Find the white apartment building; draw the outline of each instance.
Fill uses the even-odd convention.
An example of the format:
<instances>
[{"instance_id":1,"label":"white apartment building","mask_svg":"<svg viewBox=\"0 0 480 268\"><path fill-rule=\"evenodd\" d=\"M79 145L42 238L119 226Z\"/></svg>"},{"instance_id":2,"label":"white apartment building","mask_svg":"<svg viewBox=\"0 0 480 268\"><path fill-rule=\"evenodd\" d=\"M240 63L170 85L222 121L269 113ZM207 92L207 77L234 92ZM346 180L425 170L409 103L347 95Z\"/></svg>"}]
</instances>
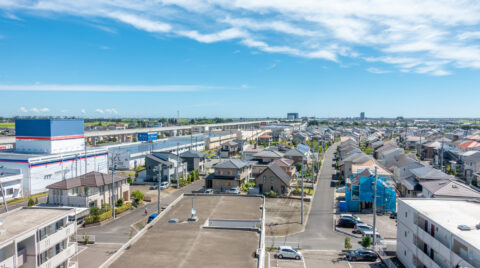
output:
<instances>
[{"instance_id":1,"label":"white apartment building","mask_svg":"<svg viewBox=\"0 0 480 268\"><path fill-rule=\"evenodd\" d=\"M399 199L398 204L397 251L397 258L408 268L419 267L440 268L471 268L480 267L480 202L471 200L433 199Z\"/></svg>"},{"instance_id":2,"label":"white apartment building","mask_svg":"<svg viewBox=\"0 0 480 268\"><path fill-rule=\"evenodd\" d=\"M6 213L0 214L0 267L49 268L77 268L77 264L69 259L77 253L77 244L70 241L70 236L75 235L76 227L76 222L68 222L69 214L74 213L73 209L63 208L25 207L10 211Z\"/></svg>"}]
</instances>

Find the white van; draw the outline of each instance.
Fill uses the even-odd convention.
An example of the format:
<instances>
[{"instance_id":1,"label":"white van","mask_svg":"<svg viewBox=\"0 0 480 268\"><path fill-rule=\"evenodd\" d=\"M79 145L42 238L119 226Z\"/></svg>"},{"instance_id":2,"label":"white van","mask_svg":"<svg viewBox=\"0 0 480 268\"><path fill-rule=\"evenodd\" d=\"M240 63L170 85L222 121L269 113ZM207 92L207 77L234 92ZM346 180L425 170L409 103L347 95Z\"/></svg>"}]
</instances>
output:
<instances>
[{"instance_id":1,"label":"white van","mask_svg":"<svg viewBox=\"0 0 480 268\"><path fill-rule=\"evenodd\" d=\"M364 231L363 232L363 236L369 236L373 242L373 230L366 230ZM376 233L376 240L379 241L384 240L384 239L377 230L375 233Z\"/></svg>"}]
</instances>

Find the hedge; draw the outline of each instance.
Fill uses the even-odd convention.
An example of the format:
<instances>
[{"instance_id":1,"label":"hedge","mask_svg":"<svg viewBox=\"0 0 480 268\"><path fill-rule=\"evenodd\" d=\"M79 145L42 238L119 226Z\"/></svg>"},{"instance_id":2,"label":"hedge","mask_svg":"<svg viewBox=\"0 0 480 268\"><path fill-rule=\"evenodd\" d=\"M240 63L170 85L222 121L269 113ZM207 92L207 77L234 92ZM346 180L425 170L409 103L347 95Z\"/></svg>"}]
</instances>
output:
<instances>
[{"instance_id":1,"label":"hedge","mask_svg":"<svg viewBox=\"0 0 480 268\"><path fill-rule=\"evenodd\" d=\"M130 203L124 203L122 206L118 207L115 208L115 213L118 214L119 214L131 208L132 204Z\"/></svg>"},{"instance_id":2,"label":"hedge","mask_svg":"<svg viewBox=\"0 0 480 268\"><path fill-rule=\"evenodd\" d=\"M96 222L94 216L89 216L85 217L85 224L90 224L103 221L113 217L111 208L109 211L103 213L98 216L98 220ZM115 210L116 215L120 214L125 211L131 208L132 203L123 203L125 204L120 207L116 207Z\"/></svg>"}]
</instances>

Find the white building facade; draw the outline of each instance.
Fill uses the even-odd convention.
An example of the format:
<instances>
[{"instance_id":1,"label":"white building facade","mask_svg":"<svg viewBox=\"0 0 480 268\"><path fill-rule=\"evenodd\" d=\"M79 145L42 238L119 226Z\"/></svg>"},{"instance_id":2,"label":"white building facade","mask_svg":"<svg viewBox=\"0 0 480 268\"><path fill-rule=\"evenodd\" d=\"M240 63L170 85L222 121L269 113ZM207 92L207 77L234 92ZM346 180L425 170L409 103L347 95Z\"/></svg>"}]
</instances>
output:
<instances>
[{"instance_id":1,"label":"white building facade","mask_svg":"<svg viewBox=\"0 0 480 268\"><path fill-rule=\"evenodd\" d=\"M68 120L46 119L44 120L16 120L16 149L13 151L4 151L0 152L0 166L11 169L19 169L23 175L22 184L22 190L24 194L34 194L47 191L46 186L59 181L82 175L88 172L94 171L108 173L108 155L107 150L102 148L96 149L86 149L84 145L83 120Z\"/></svg>"},{"instance_id":2,"label":"white building facade","mask_svg":"<svg viewBox=\"0 0 480 268\"><path fill-rule=\"evenodd\" d=\"M4 202L3 198L5 198L5 201L11 200L17 198L22 198L22 183L23 175L20 170L16 169L7 169L0 166L0 181L1 185L0 190L0 202Z\"/></svg>"},{"instance_id":3,"label":"white building facade","mask_svg":"<svg viewBox=\"0 0 480 268\"><path fill-rule=\"evenodd\" d=\"M76 234L76 221L71 222L67 220L71 213L74 213L72 209L55 208L25 207L16 209L0 215L0 219L3 223L0 226L0 267L51 268L60 267L67 268L77 268L78 264L69 259L77 253L77 243L70 241L70 237ZM29 219L22 221L18 219Z\"/></svg>"},{"instance_id":4,"label":"white building facade","mask_svg":"<svg viewBox=\"0 0 480 268\"><path fill-rule=\"evenodd\" d=\"M480 267L480 231L476 226L480 221L480 203L475 201L444 199L425 199L400 199L398 203L397 252L397 257L408 268L418 267L445 268L468 268Z\"/></svg>"}]
</instances>

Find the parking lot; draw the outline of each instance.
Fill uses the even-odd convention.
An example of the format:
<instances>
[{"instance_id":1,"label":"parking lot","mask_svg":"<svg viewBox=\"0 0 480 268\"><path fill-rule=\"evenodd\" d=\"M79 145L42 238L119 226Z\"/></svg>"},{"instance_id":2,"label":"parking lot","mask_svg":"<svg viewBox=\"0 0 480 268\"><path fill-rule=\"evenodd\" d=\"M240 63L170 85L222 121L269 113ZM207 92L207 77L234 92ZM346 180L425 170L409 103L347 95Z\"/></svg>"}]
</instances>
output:
<instances>
[{"instance_id":1,"label":"parking lot","mask_svg":"<svg viewBox=\"0 0 480 268\"><path fill-rule=\"evenodd\" d=\"M379 259L375 262L348 262L345 258L343 253L335 251L319 250L305 250L300 252L304 255L304 259L300 260L286 259L278 259L274 257L275 252L273 251L267 253L266 258L267 265L266 268L314 268L318 267L327 268L348 268L352 267L359 268L382 268L386 267Z\"/></svg>"},{"instance_id":2,"label":"parking lot","mask_svg":"<svg viewBox=\"0 0 480 268\"><path fill-rule=\"evenodd\" d=\"M397 231L397 224L395 219L389 219L389 215L377 215L376 220L376 228L383 238L388 239L396 239ZM368 224L373 225L373 214L357 214L348 212L344 212L346 213L355 215L360 217L361 221ZM352 233L353 228L349 228L337 227L341 231L349 233ZM336 217L336 223L341 215L338 214L334 216ZM356 236L360 236L359 234Z\"/></svg>"}]
</instances>

